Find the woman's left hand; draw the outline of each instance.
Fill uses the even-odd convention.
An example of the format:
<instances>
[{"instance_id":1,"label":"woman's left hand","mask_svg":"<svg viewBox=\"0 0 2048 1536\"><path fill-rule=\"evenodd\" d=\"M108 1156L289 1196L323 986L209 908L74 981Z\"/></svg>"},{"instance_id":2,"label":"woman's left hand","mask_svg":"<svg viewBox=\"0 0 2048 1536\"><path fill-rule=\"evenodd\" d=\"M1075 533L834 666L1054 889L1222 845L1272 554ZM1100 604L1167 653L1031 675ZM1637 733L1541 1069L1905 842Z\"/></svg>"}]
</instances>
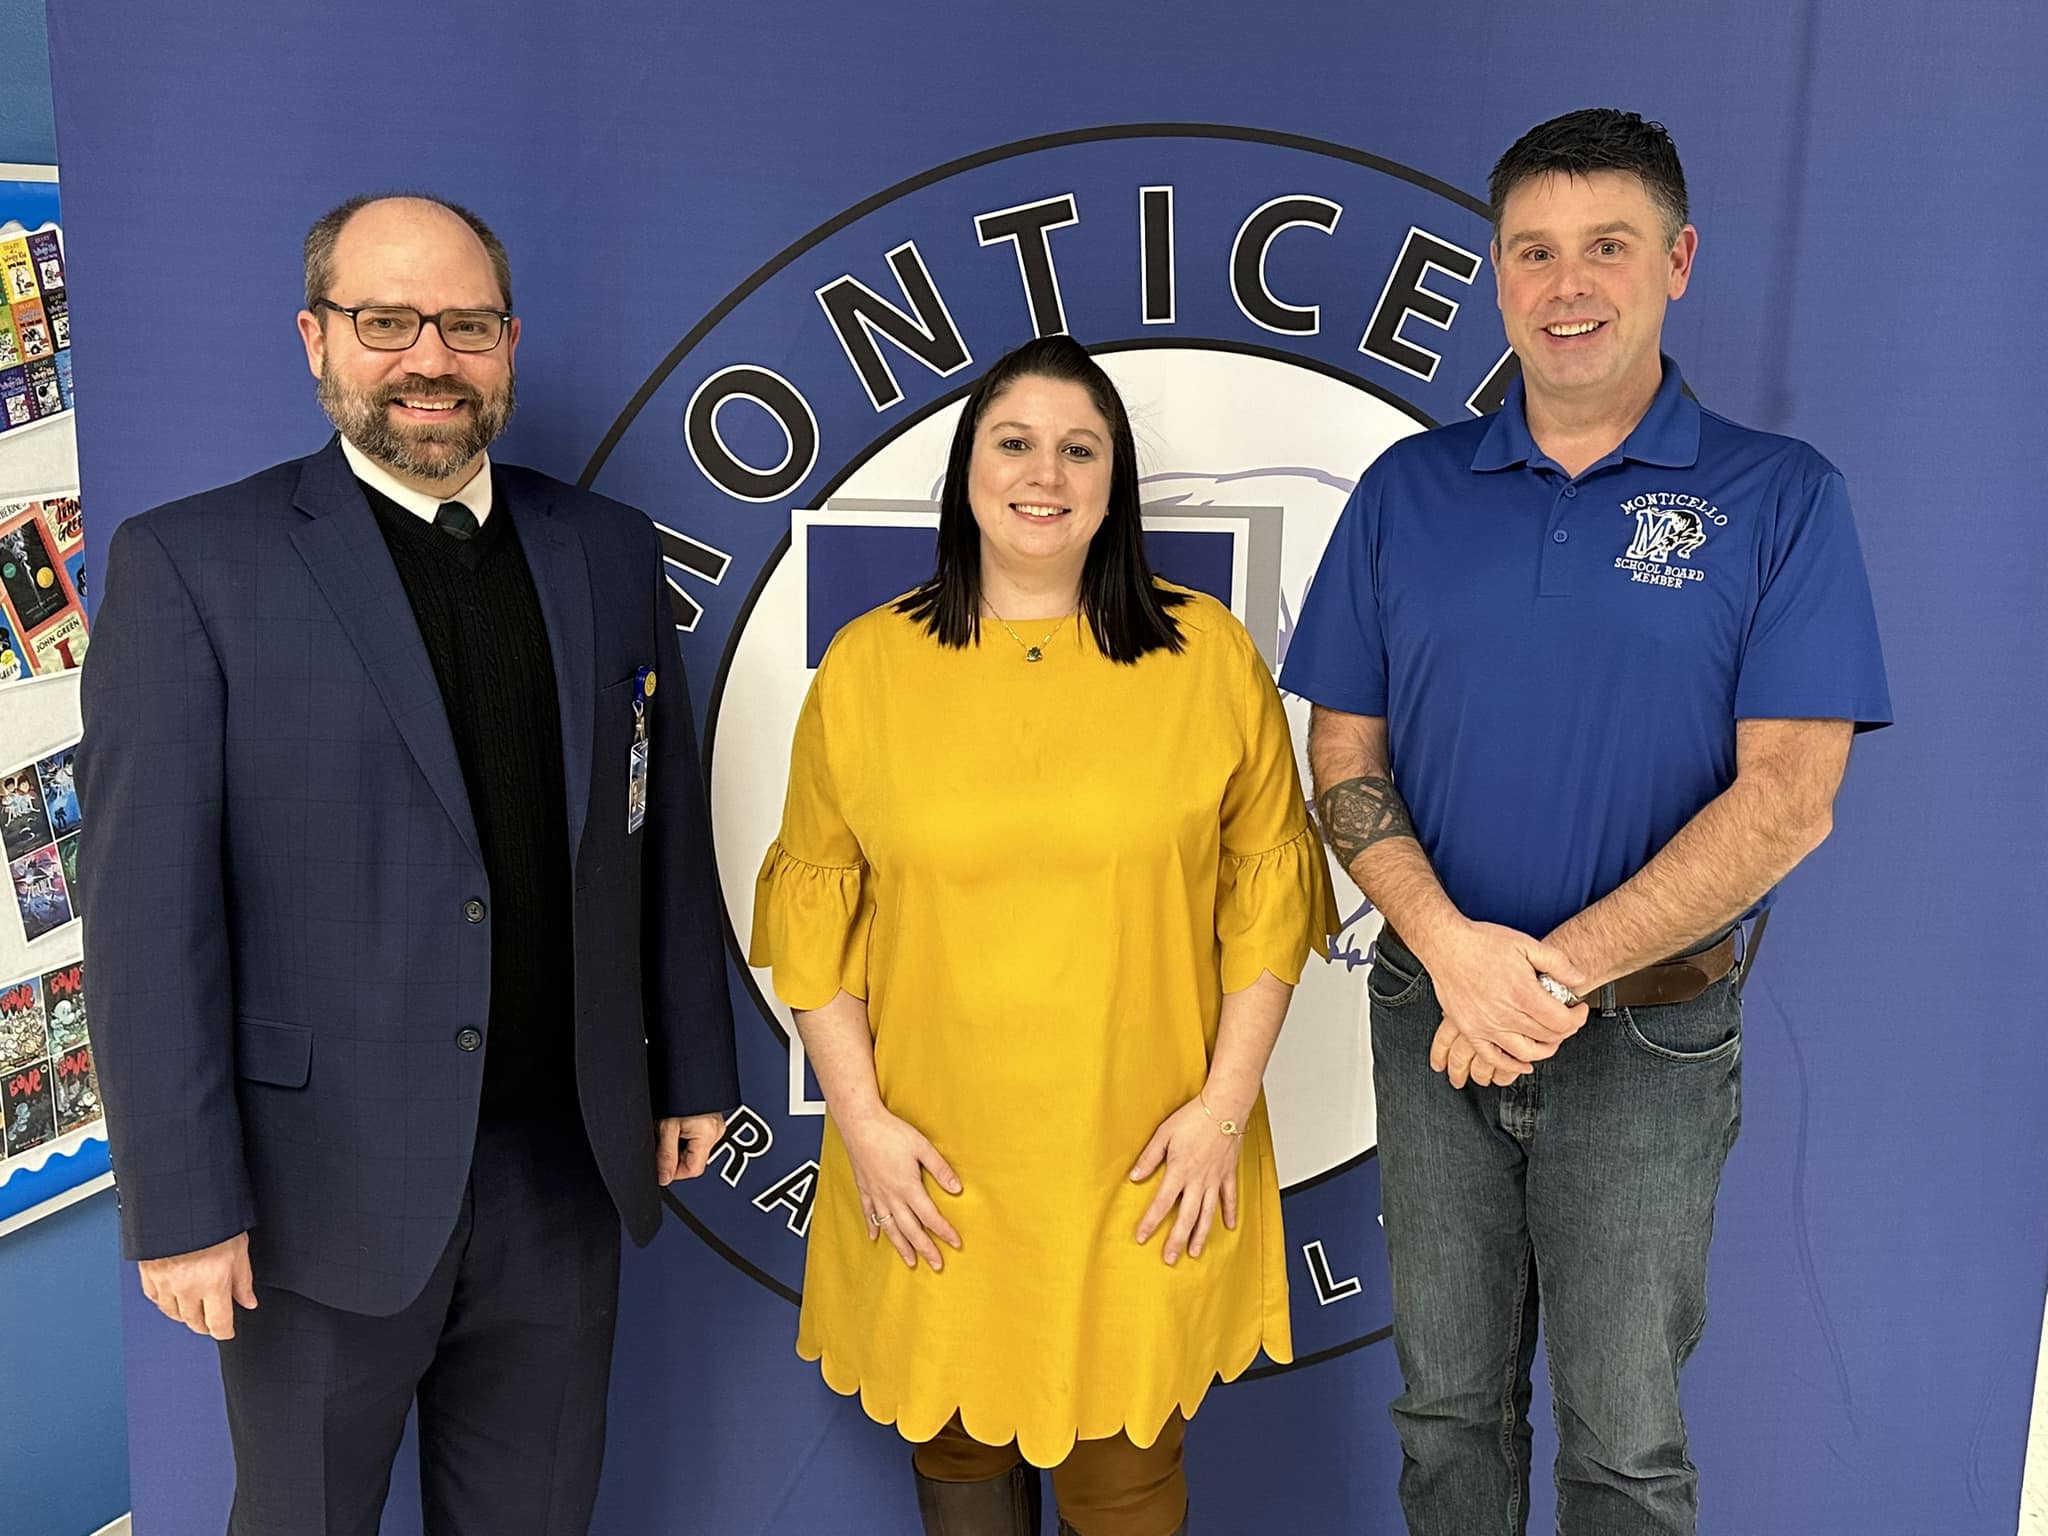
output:
<instances>
[{"instance_id":1,"label":"woman's left hand","mask_svg":"<svg viewBox=\"0 0 2048 1536\"><path fill-rule=\"evenodd\" d=\"M1160 1124L1129 1174L1133 1182L1143 1182L1164 1167L1160 1187L1136 1229L1136 1242L1144 1245L1178 1206L1161 1255L1168 1265L1175 1264L1183 1251L1199 1259L1219 1210L1225 1227L1235 1230L1237 1213L1237 1168L1241 1137L1223 1132L1198 1099L1190 1101Z\"/></svg>"}]
</instances>

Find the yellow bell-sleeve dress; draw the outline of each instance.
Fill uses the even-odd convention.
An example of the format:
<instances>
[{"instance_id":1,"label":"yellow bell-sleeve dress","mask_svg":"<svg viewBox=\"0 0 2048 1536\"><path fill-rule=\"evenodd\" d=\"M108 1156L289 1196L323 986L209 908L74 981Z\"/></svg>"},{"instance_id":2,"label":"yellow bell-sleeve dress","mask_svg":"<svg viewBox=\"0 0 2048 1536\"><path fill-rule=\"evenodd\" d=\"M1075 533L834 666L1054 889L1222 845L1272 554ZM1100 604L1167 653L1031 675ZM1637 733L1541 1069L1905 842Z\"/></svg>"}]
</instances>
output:
<instances>
[{"instance_id":1,"label":"yellow bell-sleeve dress","mask_svg":"<svg viewBox=\"0 0 2048 1536\"><path fill-rule=\"evenodd\" d=\"M1081 1439L1124 1434L1146 1447L1175 1409L1192 1416L1214 1377L1235 1378L1262 1350L1279 1363L1292 1359L1280 1201L1263 1098L1240 1144L1238 1228L1214 1227L1201 1257L1164 1265L1161 1233L1141 1248L1132 1235L1158 1184L1127 1178L1157 1124L1203 1088L1224 992L1245 989L1265 970L1291 985L1337 923L1323 857L1308 821L1284 714L1270 674L1238 621L1215 600L1194 594L1176 611L1186 648L1121 666L1101 656L1084 621L1064 625L1035 664L994 624L966 649L945 649L909 619L885 607L849 623L824 656L797 724L784 824L759 874L749 957L793 1008L818 1008L842 989L866 999L881 1099L947 1157L964 1187L955 1198L926 1185L963 1240L939 1273L906 1267L886 1242L871 1241L844 1147L827 1115L796 1348L835 1388L914 1442L932 1437L958 1412L971 1436L1052 1467Z\"/></svg>"}]
</instances>

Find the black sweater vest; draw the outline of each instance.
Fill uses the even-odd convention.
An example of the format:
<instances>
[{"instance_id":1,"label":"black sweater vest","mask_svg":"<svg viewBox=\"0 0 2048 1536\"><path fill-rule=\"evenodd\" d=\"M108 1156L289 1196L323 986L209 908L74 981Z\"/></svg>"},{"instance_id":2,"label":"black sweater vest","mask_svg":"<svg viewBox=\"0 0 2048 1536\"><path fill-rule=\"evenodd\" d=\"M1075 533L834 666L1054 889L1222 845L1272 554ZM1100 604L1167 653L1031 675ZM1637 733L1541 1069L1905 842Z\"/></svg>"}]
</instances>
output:
<instances>
[{"instance_id":1,"label":"black sweater vest","mask_svg":"<svg viewBox=\"0 0 2048 1536\"><path fill-rule=\"evenodd\" d=\"M529 568L502 495L474 539L452 538L365 483L364 492L384 534L438 681L475 822L488 881L486 921L490 924L490 1004L482 1098L484 1117L502 1120L543 1111L580 1117L575 1088L570 870L564 769L557 687L548 636Z\"/></svg>"}]
</instances>

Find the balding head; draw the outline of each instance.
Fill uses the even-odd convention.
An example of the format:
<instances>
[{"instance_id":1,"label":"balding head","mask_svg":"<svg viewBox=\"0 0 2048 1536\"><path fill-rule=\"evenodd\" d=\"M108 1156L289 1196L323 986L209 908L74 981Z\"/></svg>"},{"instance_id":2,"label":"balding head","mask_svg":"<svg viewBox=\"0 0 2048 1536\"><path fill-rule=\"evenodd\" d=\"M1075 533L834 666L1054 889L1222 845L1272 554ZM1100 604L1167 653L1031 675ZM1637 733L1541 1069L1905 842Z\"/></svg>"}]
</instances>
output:
<instances>
[{"instance_id":1,"label":"balding head","mask_svg":"<svg viewBox=\"0 0 2048 1536\"><path fill-rule=\"evenodd\" d=\"M341 258L374 251L408 250L442 263L481 259L498 291L495 307L509 311L513 306L509 262L504 246L488 225L466 207L421 193L390 196L359 195L339 205L316 222L308 232L304 246L306 301L309 310L322 298L353 305L363 298L338 297L333 291Z\"/></svg>"}]
</instances>

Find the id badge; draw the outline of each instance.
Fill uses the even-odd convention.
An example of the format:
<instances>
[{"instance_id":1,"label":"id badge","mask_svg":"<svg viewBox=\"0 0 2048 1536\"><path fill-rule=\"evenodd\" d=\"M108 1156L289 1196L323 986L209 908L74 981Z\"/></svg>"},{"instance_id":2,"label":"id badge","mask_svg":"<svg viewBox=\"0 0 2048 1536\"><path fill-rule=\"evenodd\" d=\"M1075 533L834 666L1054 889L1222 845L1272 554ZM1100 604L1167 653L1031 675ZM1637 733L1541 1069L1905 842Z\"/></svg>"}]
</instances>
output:
<instances>
[{"instance_id":1,"label":"id badge","mask_svg":"<svg viewBox=\"0 0 2048 1536\"><path fill-rule=\"evenodd\" d=\"M644 701L636 700L634 706L635 716L634 737L629 751L627 831L629 835L640 830L645 821L648 783L649 749L647 736L646 707Z\"/></svg>"},{"instance_id":2,"label":"id badge","mask_svg":"<svg viewBox=\"0 0 2048 1536\"><path fill-rule=\"evenodd\" d=\"M637 675L632 704L634 715L633 739L629 750L627 831L629 835L640 830L645 821L648 789L649 751L647 712L656 688L656 676L651 668L641 667Z\"/></svg>"}]
</instances>

